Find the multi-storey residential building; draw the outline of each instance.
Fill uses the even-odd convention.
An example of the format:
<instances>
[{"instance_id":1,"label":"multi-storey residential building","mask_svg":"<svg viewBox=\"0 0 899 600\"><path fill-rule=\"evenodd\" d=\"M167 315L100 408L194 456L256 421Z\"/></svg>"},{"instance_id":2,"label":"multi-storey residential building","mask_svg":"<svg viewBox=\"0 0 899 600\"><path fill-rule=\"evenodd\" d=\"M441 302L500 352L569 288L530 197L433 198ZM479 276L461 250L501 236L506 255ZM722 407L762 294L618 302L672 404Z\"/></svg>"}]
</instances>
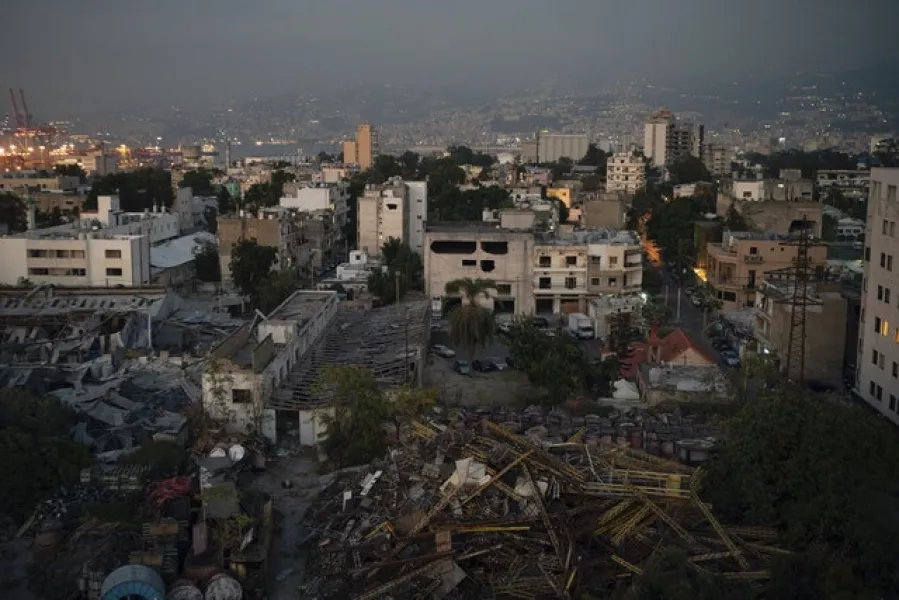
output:
<instances>
[{"instance_id":1,"label":"multi-storey residential building","mask_svg":"<svg viewBox=\"0 0 899 600\"><path fill-rule=\"evenodd\" d=\"M707 243L705 253L707 268L696 268L696 274L700 279L706 281L712 293L722 304L722 311L754 306L756 291L770 272L794 267L798 249L789 237L770 233L724 231L722 243ZM809 266L824 268L826 264L827 247L823 244L813 244L809 250Z\"/></svg>"},{"instance_id":2,"label":"multi-storey residential building","mask_svg":"<svg viewBox=\"0 0 899 600\"><path fill-rule=\"evenodd\" d=\"M638 235L634 232L611 230L596 230L592 231L577 231L565 236L539 236L534 245L533 272L533 289L535 297L535 309L537 313L558 313L587 312L587 298L605 295L640 292L642 288L642 246Z\"/></svg>"},{"instance_id":3,"label":"multi-storey residential building","mask_svg":"<svg viewBox=\"0 0 899 600\"><path fill-rule=\"evenodd\" d=\"M656 112L647 119L644 124L644 154L654 167L662 167L687 156L693 156L701 159L704 136L704 126L697 124L678 121L673 113L667 109Z\"/></svg>"},{"instance_id":4,"label":"multi-storey residential building","mask_svg":"<svg viewBox=\"0 0 899 600\"><path fill-rule=\"evenodd\" d=\"M319 211L329 211L333 216L333 226L340 228L344 227L347 221L349 192L347 185L342 183L334 184L317 183L317 184L288 183L284 185L283 194L279 202L280 207L313 213Z\"/></svg>"},{"instance_id":5,"label":"multi-storey residential building","mask_svg":"<svg viewBox=\"0 0 899 600\"><path fill-rule=\"evenodd\" d=\"M847 300L840 294L841 286L838 282L820 281L807 285L806 302L804 379L840 385L843 373L847 314ZM766 280L757 289L753 330L761 351L772 353L780 359L781 368L785 368L787 357L790 351L790 336L795 288L791 273L769 274ZM798 367L790 366L794 373Z\"/></svg>"},{"instance_id":6,"label":"multi-storey residential building","mask_svg":"<svg viewBox=\"0 0 899 600\"><path fill-rule=\"evenodd\" d=\"M446 297L445 287L448 282L462 278L490 278L496 283L497 289L491 298L482 300L488 307L498 311L520 314L534 314L533 272L534 249L533 214L528 224L524 218L513 220L511 214L498 225L482 223L447 223L427 224L424 237L424 274L426 295L438 299ZM459 298L445 298L448 304L458 303Z\"/></svg>"},{"instance_id":7,"label":"multi-storey residential building","mask_svg":"<svg viewBox=\"0 0 899 600\"><path fill-rule=\"evenodd\" d=\"M78 177L56 175L50 176L43 176L36 171L8 173L0 176L0 192L10 192L26 194L30 191L44 191L61 192L75 189L79 186L80 182Z\"/></svg>"},{"instance_id":8,"label":"multi-storey residential building","mask_svg":"<svg viewBox=\"0 0 899 600\"><path fill-rule=\"evenodd\" d=\"M867 199L870 182L870 169L865 166L861 165L855 170L819 170L816 175L817 185L822 190L821 194L824 198L832 189L838 190L845 197L860 200Z\"/></svg>"},{"instance_id":9,"label":"multi-storey residential building","mask_svg":"<svg viewBox=\"0 0 899 600\"><path fill-rule=\"evenodd\" d=\"M28 221L30 229L23 233L0 238L0 250L5 258L0 269L0 284L17 285L25 281L69 287L78 286L120 286L130 287L148 284L150 280L150 246L180 235L180 216L165 209L135 213L121 211L118 196L99 196L97 211L82 213L80 220L44 229L35 229L35 204L28 205Z\"/></svg>"},{"instance_id":10,"label":"multi-storey residential building","mask_svg":"<svg viewBox=\"0 0 899 600\"><path fill-rule=\"evenodd\" d=\"M726 145L711 143L707 143L703 145L702 160L706 168L713 177L725 177L731 173L731 165L733 158L733 153Z\"/></svg>"},{"instance_id":11,"label":"multi-storey residential building","mask_svg":"<svg viewBox=\"0 0 899 600\"><path fill-rule=\"evenodd\" d=\"M871 172L871 183L868 203L865 270L861 303L862 307L857 360L857 393L869 404L894 423L899 424L899 169L874 168Z\"/></svg>"},{"instance_id":12,"label":"multi-storey residential building","mask_svg":"<svg viewBox=\"0 0 899 600\"><path fill-rule=\"evenodd\" d=\"M562 134L543 131L538 133L537 148L538 162L543 163L555 162L566 156L576 162L583 158L587 151L589 143L588 137L583 134Z\"/></svg>"},{"instance_id":13,"label":"multi-storey residential building","mask_svg":"<svg viewBox=\"0 0 899 600\"><path fill-rule=\"evenodd\" d=\"M614 154L607 159L607 173L606 192L623 192L627 194L633 194L639 189L645 186L645 164L642 156L626 152Z\"/></svg>"},{"instance_id":14,"label":"multi-storey residential building","mask_svg":"<svg viewBox=\"0 0 899 600\"><path fill-rule=\"evenodd\" d=\"M311 247L305 236L305 222L308 217L307 213L278 207L261 209L256 214L241 210L238 214L219 216L217 220L217 232L219 239L219 257L223 284L228 285L232 280L230 265L233 247L239 242L245 240L254 240L260 245L278 249L277 259L272 269L294 269L299 274L305 273L308 268L311 257Z\"/></svg>"},{"instance_id":15,"label":"multi-storey residential building","mask_svg":"<svg viewBox=\"0 0 899 600\"><path fill-rule=\"evenodd\" d=\"M720 216L725 216L732 207L743 216L753 229L785 235L794 230L798 221L811 221L813 234L820 237L823 223L823 209L821 204L813 199L814 182L801 178L801 174L784 170L778 179L762 179L760 174L755 179L725 179L719 189L716 200L716 213Z\"/></svg>"},{"instance_id":16,"label":"multi-storey residential building","mask_svg":"<svg viewBox=\"0 0 899 600\"><path fill-rule=\"evenodd\" d=\"M369 256L378 257L382 246L391 238L396 238L408 244L410 248L419 253L423 252L424 227L427 216L427 182L405 182L398 176L381 185L368 185L363 194L357 201L357 248L366 252Z\"/></svg>"},{"instance_id":17,"label":"multi-storey residential building","mask_svg":"<svg viewBox=\"0 0 899 600\"><path fill-rule=\"evenodd\" d=\"M347 165L357 165L362 171L371 168L375 158L379 152L378 134L374 126L370 124L359 124L356 130L354 140L348 140L343 142L343 163Z\"/></svg>"}]
</instances>

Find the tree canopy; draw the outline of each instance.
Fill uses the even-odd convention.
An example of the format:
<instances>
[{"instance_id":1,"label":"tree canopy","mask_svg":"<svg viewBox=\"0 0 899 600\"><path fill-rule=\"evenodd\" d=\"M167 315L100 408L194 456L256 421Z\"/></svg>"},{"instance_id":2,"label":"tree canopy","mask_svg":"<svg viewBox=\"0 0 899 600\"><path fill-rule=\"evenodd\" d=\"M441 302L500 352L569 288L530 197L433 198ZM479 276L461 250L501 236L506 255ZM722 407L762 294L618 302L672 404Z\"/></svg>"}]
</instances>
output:
<instances>
[{"instance_id":1,"label":"tree canopy","mask_svg":"<svg viewBox=\"0 0 899 600\"><path fill-rule=\"evenodd\" d=\"M52 397L39 398L22 389L1 389L0 394L0 451L5 458L0 463L0 476L4 484L0 487L0 514L8 516L17 522L24 520L33 510L37 502L53 492L61 485L77 481L81 469L89 465L92 459L86 447L69 440L69 433L76 421L75 413Z\"/></svg>"},{"instance_id":2,"label":"tree canopy","mask_svg":"<svg viewBox=\"0 0 899 600\"><path fill-rule=\"evenodd\" d=\"M63 165L59 164L54 166L54 171L57 175L66 176L78 177L80 182L86 181L86 173L80 165L76 164L67 164Z\"/></svg>"},{"instance_id":3,"label":"tree canopy","mask_svg":"<svg viewBox=\"0 0 899 600\"><path fill-rule=\"evenodd\" d=\"M378 297L382 304L391 304L397 302L397 288L399 288L399 300L403 298L410 289L421 290L423 285L423 263L420 255L412 250L408 245L395 238L389 238L380 250L385 269L376 269L368 278L368 288L371 293Z\"/></svg>"},{"instance_id":4,"label":"tree canopy","mask_svg":"<svg viewBox=\"0 0 899 600\"><path fill-rule=\"evenodd\" d=\"M870 597L899 589L899 573L894 566L899 547L899 484L894 473L899 462L899 439L891 427L861 409L790 388L763 393L746 404L730 424L725 449L709 466L705 496L729 523L778 526L788 547L811 556L802 557L781 567L781 576L801 572L806 586L818 590L822 595L784 595L771 597ZM841 590L827 587L840 580ZM860 595L838 596L858 589ZM792 583L780 579L779 585L794 585L798 578ZM819 558L808 548L819 548Z\"/></svg>"},{"instance_id":5,"label":"tree canopy","mask_svg":"<svg viewBox=\"0 0 899 600\"><path fill-rule=\"evenodd\" d=\"M235 244L231 252L230 266L232 279L240 293L251 298L254 303L258 302L263 283L270 277L271 270L277 261L277 248L261 245L253 238L252 240L242 240Z\"/></svg>"},{"instance_id":6,"label":"tree canopy","mask_svg":"<svg viewBox=\"0 0 899 600\"><path fill-rule=\"evenodd\" d=\"M0 192L0 224L7 226L10 232L14 233L24 231L27 227L26 207L24 201L18 196L9 192Z\"/></svg>"},{"instance_id":7,"label":"tree canopy","mask_svg":"<svg viewBox=\"0 0 899 600\"><path fill-rule=\"evenodd\" d=\"M162 169L146 168L134 171L114 173L95 179L89 193L84 202L84 208L88 210L95 210L97 206L97 197L103 195L118 195L122 210L128 212L137 212L152 208L157 205L165 207L171 207L174 199L170 172Z\"/></svg>"},{"instance_id":8,"label":"tree canopy","mask_svg":"<svg viewBox=\"0 0 899 600\"><path fill-rule=\"evenodd\" d=\"M212 183L214 172L201 168L199 169L186 171L183 175L182 179L179 183L179 188L191 188L194 195L202 196L213 195L217 194Z\"/></svg>"},{"instance_id":9,"label":"tree canopy","mask_svg":"<svg viewBox=\"0 0 899 600\"><path fill-rule=\"evenodd\" d=\"M470 148L466 146L450 146L448 150L451 159L458 165L467 165L483 167L491 167L496 160L491 156L480 152L475 152Z\"/></svg>"},{"instance_id":10,"label":"tree canopy","mask_svg":"<svg viewBox=\"0 0 899 600\"><path fill-rule=\"evenodd\" d=\"M829 149L806 152L798 149L794 149L766 155L755 153L748 153L747 158L752 162L763 166L765 178L778 178L782 169L797 169L801 171L803 178L815 180L818 169L833 169L844 170L855 169L857 164L855 157L845 153Z\"/></svg>"},{"instance_id":11,"label":"tree canopy","mask_svg":"<svg viewBox=\"0 0 899 600\"><path fill-rule=\"evenodd\" d=\"M206 243L201 245L196 246L193 251L195 276L201 281L208 282L217 282L221 281L221 269L218 249L213 243Z\"/></svg>"},{"instance_id":12,"label":"tree canopy","mask_svg":"<svg viewBox=\"0 0 899 600\"><path fill-rule=\"evenodd\" d=\"M674 198L671 202L657 205L652 209L651 216L646 225L647 236L660 247L664 257L669 260L679 257L694 256L692 235L685 235L684 232L693 232L694 224L707 210L707 204L704 199L689 197Z\"/></svg>"},{"instance_id":13,"label":"tree canopy","mask_svg":"<svg viewBox=\"0 0 899 600\"><path fill-rule=\"evenodd\" d=\"M607 161L610 155L602 150L594 143L590 143L584 156L579 161L580 165L597 167L599 173L605 174L607 165Z\"/></svg>"},{"instance_id":14,"label":"tree canopy","mask_svg":"<svg viewBox=\"0 0 899 600\"><path fill-rule=\"evenodd\" d=\"M685 156L672 163L668 168L670 179L673 185L694 183L702 181L707 182L711 181L712 177L702 161L698 158L693 156Z\"/></svg>"}]
</instances>

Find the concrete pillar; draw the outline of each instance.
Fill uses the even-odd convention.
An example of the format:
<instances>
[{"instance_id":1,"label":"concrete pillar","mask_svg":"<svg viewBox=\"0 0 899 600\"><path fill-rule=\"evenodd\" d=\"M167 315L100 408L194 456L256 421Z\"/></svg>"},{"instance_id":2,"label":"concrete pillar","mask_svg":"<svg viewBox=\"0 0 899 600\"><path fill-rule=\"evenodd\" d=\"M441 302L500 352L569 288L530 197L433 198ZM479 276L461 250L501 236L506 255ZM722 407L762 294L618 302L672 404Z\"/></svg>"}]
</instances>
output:
<instances>
[{"instance_id":1,"label":"concrete pillar","mask_svg":"<svg viewBox=\"0 0 899 600\"><path fill-rule=\"evenodd\" d=\"M557 315L561 313L561 302L560 297L557 296L553 298L553 305L552 310L554 315Z\"/></svg>"}]
</instances>

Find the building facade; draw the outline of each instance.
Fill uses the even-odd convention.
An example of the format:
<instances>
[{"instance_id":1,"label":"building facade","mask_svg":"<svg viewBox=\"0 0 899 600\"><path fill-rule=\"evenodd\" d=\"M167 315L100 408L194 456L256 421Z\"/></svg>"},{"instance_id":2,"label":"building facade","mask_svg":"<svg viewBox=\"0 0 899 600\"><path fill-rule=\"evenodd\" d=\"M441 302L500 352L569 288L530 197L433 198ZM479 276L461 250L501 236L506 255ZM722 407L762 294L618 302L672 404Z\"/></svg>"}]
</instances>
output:
<instances>
[{"instance_id":1,"label":"building facade","mask_svg":"<svg viewBox=\"0 0 899 600\"><path fill-rule=\"evenodd\" d=\"M862 308L856 365L857 393L870 405L894 423L899 424L899 236L899 169L876 168L871 170L871 182L868 203L865 258L865 273L863 281L861 304Z\"/></svg>"},{"instance_id":2,"label":"building facade","mask_svg":"<svg viewBox=\"0 0 899 600\"><path fill-rule=\"evenodd\" d=\"M230 265L234 246L244 240L254 240L260 245L277 249L277 259L272 269L294 269L298 275L304 275L308 270L311 257L310 246L305 236L306 213L280 208L261 209L257 214L241 211L237 214L219 216L217 220L217 233L219 241L219 256L223 286L233 283Z\"/></svg>"},{"instance_id":3,"label":"building facade","mask_svg":"<svg viewBox=\"0 0 899 600\"><path fill-rule=\"evenodd\" d=\"M361 250L373 257L379 257L382 246L391 238L395 238L408 244L414 251L421 252L427 213L427 189L426 182L405 182L398 176L380 185L369 184L357 201L357 249Z\"/></svg>"},{"instance_id":4,"label":"building facade","mask_svg":"<svg viewBox=\"0 0 899 600\"><path fill-rule=\"evenodd\" d=\"M607 171L606 192L621 192L631 195L645 186L645 164L642 156L626 152L624 153L617 153L609 157L607 161Z\"/></svg>"},{"instance_id":5,"label":"building facade","mask_svg":"<svg viewBox=\"0 0 899 600\"><path fill-rule=\"evenodd\" d=\"M672 111L666 109L657 112L650 116L644 123L644 153L653 167L663 167L687 156L693 156L701 159L704 139L704 127L699 124L678 121Z\"/></svg>"},{"instance_id":6,"label":"building facade","mask_svg":"<svg viewBox=\"0 0 899 600\"><path fill-rule=\"evenodd\" d=\"M707 243L706 248L706 269L695 269L698 277L707 283L713 296L721 302L723 311L755 306L755 293L770 272L792 268L795 264L798 248L788 237L770 233L740 232L724 231L722 243ZM818 242L809 248L809 265L823 269L826 265L827 247Z\"/></svg>"},{"instance_id":7,"label":"building facade","mask_svg":"<svg viewBox=\"0 0 899 600\"><path fill-rule=\"evenodd\" d=\"M726 146L722 144L708 143L703 145L702 160L706 168L713 177L724 177L731 174L731 165L733 158L733 152Z\"/></svg>"}]
</instances>

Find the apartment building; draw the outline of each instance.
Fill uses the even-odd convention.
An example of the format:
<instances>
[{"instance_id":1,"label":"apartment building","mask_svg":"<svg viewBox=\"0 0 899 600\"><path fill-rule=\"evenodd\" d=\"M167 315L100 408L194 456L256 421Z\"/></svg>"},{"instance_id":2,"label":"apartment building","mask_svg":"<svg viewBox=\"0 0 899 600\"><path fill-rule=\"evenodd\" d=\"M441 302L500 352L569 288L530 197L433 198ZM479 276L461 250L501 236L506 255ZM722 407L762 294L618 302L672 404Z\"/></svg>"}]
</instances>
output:
<instances>
[{"instance_id":1,"label":"apartment building","mask_svg":"<svg viewBox=\"0 0 899 600\"><path fill-rule=\"evenodd\" d=\"M588 298L607 295L639 293L642 289L642 247L639 237L635 232L612 230L595 230L591 231L576 231L568 235L556 237L541 236L534 242L533 271L533 291L535 298L535 312L540 313L566 314L576 312L586 313L588 309Z\"/></svg>"},{"instance_id":2,"label":"apartment building","mask_svg":"<svg viewBox=\"0 0 899 600\"><path fill-rule=\"evenodd\" d=\"M375 158L379 152L378 134L374 126L370 124L359 124L356 130L354 140L348 140L343 142L343 163L350 165L357 165L362 171L371 168Z\"/></svg>"},{"instance_id":3,"label":"apartment building","mask_svg":"<svg viewBox=\"0 0 899 600\"><path fill-rule=\"evenodd\" d=\"M459 298L446 298L445 286L450 281L462 278L488 278L496 282L497 290L491 298L482 300L486 306L496 311L530 315L534 313L534 292L533 287L534 235L532 228L519 228L507 219L497 225L482 223L447 223L427 224L424 236L424 273L426 294L432 298L445 298L448 308L459 302Z\"/></svg>"},{"instance_id":4,"label":"apartment building","mask_svg":"<svg viewBox=\"0 0 899 600\"><path fill-rule=\"evenodd\" d=\"M724 180L716 196L716 213L720 216L726 216L731 207L744 217L752 229L786 235L796 229L802 221L811 222L811 229L816 237L820 237L822 232L823 218L823 206L813 198L814 182L801 178L798 173L784 171L778 179L730 179Z\"/></svg>"},{"instance_id":5,"label":"apartment building","mask_svg":"<svg viewBox=\"0 0 899 600\"><path fill-rule=\"evenodd\" d=\"M713 177L725 177L731 173L731 164L733 160L733 152L726 146L722 144L708 143L704 143L702 151L702 161L706 168Z\"/></svg>"},{"instance_id":6,"label":"apartment building","mask_svg":"<svg viewBox=\"0 0 899 600\"><path fill-rule=\"evenodd\" d=\"M363 194L357 201L357 248L366 252L369 256L378 257L382 246L392 237L405 242L416 252L423 253L424 234L427 215L427 182L405 182L398 176L380 185L368 185Z\"/></svg>"},{"instance_id":7,"label":"apartment building","mask_svg":"<svg viewBox=\"0 0 899 600\"><path fill-rule=\"evenodd\" d=\"M678 121L673 112L664 108L650 116L644 123L644 154L654 167L662 167L687 156L693 156L701 159L702 155L704 136L704 127L698 124Z\"/></svg>"},{"instance_id":8,"label":"apartment building","mask_svg":"<svg viewBox=\"0 0 899 600\"><path fill-rule=\"evenodd\" d=\"M118 196L99 196L97 211L82 213L80 220L49 228L35 229L34 203L28 206L29 230L20 234L0 238L0 252L5 257L0 270L0 283L7 285L20 285L23 281L67 287L80 286L138 286L150 283L150 246L180 236L180 216L161 208L135 213L121 211Z\"/></svg>"},{"instance_id":9,"label":"apartment building","mask_svg":"<svg viewBox=\"0 0 899 600\"><path fill-rule=\"evenodd\" d=\"M35 171L7 173L0 176L0 192L10 192L22 194L26 194L30 191L55 192L61 192L74 190L79 187L80 181L78 177L56 175L48 176Z\"/></svg>"},{"instance_id":10,"label":"apartment building","mask_svg":"<svg viewBox=\"0 0 899 600\"><path fill-rule=\"evenodd\" d=\"M614 154L607 159L607 171L606 192L622 192L626 194L632 194L645 186L645 164L642 156L627 152Z\"/></svg>"},{"instance_id":11,"label":"apartment building","mask_svg":"<svg viewBox=\"0 0 899 600\"><path fill-rule=\"evenodd\" d=\"M807 288L805 353L803 374L805 379L840 385L842 380L847 326L847 302L841 293L841 285L837 282L822 281L810 283ZM762 352L771 353L779 358L781 367L785 368L790 349L790 334L795 286L789 274L769 274L765 282L758 286L754 315L753 332ZM792 367L794 377L798 373L798 367Z\"/></svg>"},{"instance_id":12,"label":"apartment building","mask_svg":"<svg viewBox=\"0 0 899 600\"><path fill-rule=\"evenodd\" d=\"M818 170L816 174L816 184L822 191L822 197L826 195L830 189L836 189L846 198L867 199L871 178L871 170L865 166L859 164L859 168L850 170Z\"/></svg>"},{"instance_id":13,"label":"apartment building","mask_svg":"<svg viewBox=\"0 0 899 600\"><path fill-rule=\"evenodd\" d=\"M899 169L876 168L871 170L871 181L868 204L865 258L865 272L863 282L861 304L862 308L857 359L857 393L869 404L894 423L899 424L899 230Z\"/></svg>"},{"instance_id":14,"label":"apartment building","mask_svg":"<svg viewBox=\"0 0 899 600\"><path fill-rule=\"evenodd\" d=\"M588 137L584 134L570 134L552 133L545 131L539 131L537 142L537 162L542 163L556 162L563 157L569 158L576 162L582 159L586 154L589 143Z\"/></svg>"},{"instance_id":15,"label":"apartment building","mask_svg":"<svg viewBox=\"0 0 899 600\"><path fill-rule=\"evenodd\" d=\"M233 247L239 242L245 240L255 240L259 245L276 248L278 253L273 269L294 269L300 275L308 269L311 256L311 246L305 236L306 213L279 207L261 209L255 213L241 210L238 214L222 215L217 218L217 233L219 240L219 258L223 285L230 285L232 281L230 266Z\"/></svg>"},{"instance_id":16,"label":"apartment building","mask_svg":"<svg viewBox=\"0 0 899 600\"><path fill-rule=\"evenodd\" d=\"M627 212L630 204L628 195L623 192L594 193L585 197L582 204L581 225L586 229L620 229L624 227L627 219Z\"/></svg>"},{"instance_id":17,"label":"apartment building","mask_svg":"<svg viewBox=\"0 0 899 600\"><path fill-rule=\"evenodd\" d=\"M755 306L755 292L766 279L768 273L794 267L798 249L789 237L770 233L724 231L722 243L707 243L705 252L706 268L695 268L695 274L707 283L712 293L722 304L722 311ZM826 264L827 249L824 244L818 243L809 248L809 266L824 268Z\"/></svg>"},{"instance_id":18,"label":"apartment building","mask_svg":"<svg viewBox=\"0 0 899 600\"><path fill-rule=\"evenodd\" d=\"M347 185L342 183L335 184L315 183L308 184L304 183L286 183L284 187L279 203L282 208L292 209L312 213L319 211L329 211L333 216L333 223L335 227L341 228L346 225L348 212L348 202L349 194Z\"/></svg>"}]
</instances>

